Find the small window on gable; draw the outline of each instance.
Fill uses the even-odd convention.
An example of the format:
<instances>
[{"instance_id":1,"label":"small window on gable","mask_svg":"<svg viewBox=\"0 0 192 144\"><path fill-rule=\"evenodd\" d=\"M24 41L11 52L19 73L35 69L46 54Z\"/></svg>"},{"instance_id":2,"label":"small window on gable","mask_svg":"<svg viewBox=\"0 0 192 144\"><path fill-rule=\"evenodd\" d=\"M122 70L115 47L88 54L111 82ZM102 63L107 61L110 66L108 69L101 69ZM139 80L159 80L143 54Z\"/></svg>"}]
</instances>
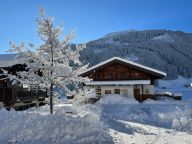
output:
<instances>
[{"instance_id":1,"label":"small window on gable","mask_svg":"<svg viewBox=\"0 0 192 144\"><path fill-rule=\"evenodd\" d=\"M145 89L145 93L148 94L149 93L149 89Z\"/></svg>"},{"instance_id":2,"label":"small window on gable","mask_svg":"<svg viewBox=\"0 0 192 144\"><path fill-rule=\"evenodd\" d=\"M108 79L112 79L112 73L108 73Z\"/></svg>"},{"instance_id":3,"label":"small window on gable","mask_svg":"<svg viewBox=\"0 0 192 144\"><path fill-rule=\"evenodd\" d=\"M137 73L134 73L134 77L137 78L139 78L139 73L135 72Z\"/></svg>"},{"instance_id":4,"label":"small window on gable","mask_svg":"<svg viewBox=\"0 0 192 144\"><path fill-rule=\"evenodd\" d=\"M111 90L105 90L105 94L111 94Z\"/></svg>"},{"instance_id":5,"label":"small window on gable","mask_svg":"<svg viewBox=\"0 0 192 144\"><path fill-rule=\"evenodd\" d=\"M120 94L120 89L114 89L114 94Z\"/></svg>"},{"instance_id":6,"label":"small window on gable","mask_svg":"<svg viewBox=\"0 0 192 144\"><path fill-rule=\"evenodd\" d=\"M96 75L96 79L100 79L101 78L100 73L97 73Z\"/></svg>"},{"instance_id":7,"label":"small window on gable","mask_svg":"<svg viewBox=\"0 0 192 144\"><path fill-rule=\"evenodd\" d=\"M126 75L126 72L121 72L121 75L124 79Z\"/></svg>"},{"instance_id":8,"label":"small window on gable","mask_svg":"<svg viewBox=\"0 0 192 144\"><path fill-rule=\"evenodd\" d=\"M121 78L125 78L123 79L128 78L128 74L125 72L121 72Z\"/></svg>"}]
</instances>

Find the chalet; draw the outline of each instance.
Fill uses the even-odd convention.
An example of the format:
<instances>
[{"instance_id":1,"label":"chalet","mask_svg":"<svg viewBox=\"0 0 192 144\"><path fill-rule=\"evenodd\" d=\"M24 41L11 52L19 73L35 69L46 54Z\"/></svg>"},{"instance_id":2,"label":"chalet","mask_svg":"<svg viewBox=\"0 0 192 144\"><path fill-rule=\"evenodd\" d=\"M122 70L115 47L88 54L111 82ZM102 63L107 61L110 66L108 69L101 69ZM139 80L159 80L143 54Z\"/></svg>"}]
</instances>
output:
<instances>
[{"instance_id":1,"label":"chalet","mask_svg":"<svg viewBox=\"0 0 192 144\"><path fill-rule=\"evenodd\" d=\"M96 65L91 67L82 73L80 76L84 77L88 77L93 80L88 83L86 83L86 86L90 87L90 86L95 88L96 90L97 95L100 96L112 94L118 94L126 97L133 98L138 99L136 100L142 101L148 98L154 98L154 88L155 80L163 78L166 76L166 73L134 62L117 57L113 57L113 58L107 60Z\"/></svg>"},{"instance_id":2,"label":"chalet","mask_svg":"<svg viewBox=\"0 0 192 144\"><path fill-rule=\"evenodd\" d=\"M18 83L12 84L11 80L4 75L3 74L3 70L6 70L10 74L16 75L16 72L26 70L25 67L24 61L21 59L15 59L15 56L17 55L11 54L3 54L1 55L0 56L0 108L4 107L8 109L13 108L17 110L22 109L23 109L36 105L40 105L44 103L44 101L47 96L47 92L44 90L40 89L38 85L31 85Z\"/></svg>"}]
</instances>

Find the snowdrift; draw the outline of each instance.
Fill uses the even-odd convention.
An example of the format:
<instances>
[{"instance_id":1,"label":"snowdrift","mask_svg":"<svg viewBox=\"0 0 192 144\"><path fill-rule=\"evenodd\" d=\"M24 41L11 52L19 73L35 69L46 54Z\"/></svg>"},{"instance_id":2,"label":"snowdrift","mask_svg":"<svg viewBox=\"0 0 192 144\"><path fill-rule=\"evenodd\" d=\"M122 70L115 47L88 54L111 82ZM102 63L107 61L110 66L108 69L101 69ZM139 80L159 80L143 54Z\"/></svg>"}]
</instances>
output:
<instances>
[{"instance_id":1,"label":"snowdrift","mask_svg":"<svg viewBox=\"0 0 192 144\"><path fill-rule=\"evenodd\" d=\"M136 122L144 124L156 126L165 128L178 130L181 131L185 131L191 133L192 133L192 106L191 101L176 101L172 100L162 101L147 100L141 103L138 102L132 99L128 99L128 98L116 95L112 95L110 96L106 96L100 99L101 100L97 102L97 105L102 107L102 111L101 113L106 115L103 115L103 119L107 119L109 117L116 120L120 120L132 122Z\"/></svg>"}]
</instances>

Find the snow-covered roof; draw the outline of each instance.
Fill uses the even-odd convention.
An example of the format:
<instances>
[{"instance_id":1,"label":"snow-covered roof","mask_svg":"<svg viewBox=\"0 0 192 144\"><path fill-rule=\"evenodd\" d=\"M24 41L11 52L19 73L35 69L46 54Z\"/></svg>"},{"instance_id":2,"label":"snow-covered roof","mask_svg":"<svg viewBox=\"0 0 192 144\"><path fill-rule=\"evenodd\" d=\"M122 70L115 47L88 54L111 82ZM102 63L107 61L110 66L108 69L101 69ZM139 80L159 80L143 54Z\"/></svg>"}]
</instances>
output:
<instances>
[{"instance_id":1,"label":"snow-covered roof","mask_svg":"<svg viewBox=\"0 0 192 144\"><path fill-rule=\"evenodd\" d=\"M142 84L150 84L150 80L126 80L122 81L92 81L86 84L89 85L127 85Z\"/></svg>"},{"instance_id":2,"label":"snow-covered roof","mask_svg":"<svg viewBox=\"0 0 192 144\"><path fill-rule=\"evenodd\" d=\"M15 54L0 54L0 61L3 61L1 60L6 61L15 60L17 55Z\"/></svg>"},{"instance_id":3,"label":"snow-covered roof","mask_svg":"<svg viewBox=\"0 0 192 144\"><path fill-rule=\"evenodd\" d=\"M107 60L91 67L84 71L82 74L84 74L91 71L96 69L112 61L117 60L131 65L141 68L150 72L151 72L164 76L166 76L166 73L150 67L145 66L141 64L135 63L135 62L124 59L118 57L114 57L112 58Z\"/></svg>"},{"instance_id":4,"label":"snow-covered roof","mask_svg":"<svg viewBox=\"0 0 192 144\"><path fill-rule=\"evenodd\" d=\"M17 59L16 56L18 55L14 54L0 54L0 67L6 67L18 64L20 64L24 63L22 59Z\"/></svg>"}]
</instances>

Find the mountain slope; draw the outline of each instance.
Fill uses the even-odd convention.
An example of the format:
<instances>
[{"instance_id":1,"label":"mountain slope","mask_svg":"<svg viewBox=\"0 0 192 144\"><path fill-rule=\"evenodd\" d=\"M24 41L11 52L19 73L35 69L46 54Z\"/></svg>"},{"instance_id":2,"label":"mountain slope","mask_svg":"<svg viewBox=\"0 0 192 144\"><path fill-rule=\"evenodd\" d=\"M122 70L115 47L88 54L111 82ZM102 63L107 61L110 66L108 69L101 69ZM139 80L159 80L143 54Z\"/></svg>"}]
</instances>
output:
<instances>
[{"instance_id":1,"label":"mountain slope","mask_svg":"<svg viewBox=\"0 0 192 144\"><path fill-rule=\"evenodd\" d=\"M185 33L180 31L160 30L155 30L135 31L127 31L112 33L107 35L100 39L87 43L87 48L81 52L81 59L84 64L89 63L89 67L90 66L94 65L102 61L110 58L116 56L128 59L160 70L167 72L168 76L166 77L169 79L176 79L179 75L187 78L192 77L192 33Z\"/></svg>"}]
</instances>

